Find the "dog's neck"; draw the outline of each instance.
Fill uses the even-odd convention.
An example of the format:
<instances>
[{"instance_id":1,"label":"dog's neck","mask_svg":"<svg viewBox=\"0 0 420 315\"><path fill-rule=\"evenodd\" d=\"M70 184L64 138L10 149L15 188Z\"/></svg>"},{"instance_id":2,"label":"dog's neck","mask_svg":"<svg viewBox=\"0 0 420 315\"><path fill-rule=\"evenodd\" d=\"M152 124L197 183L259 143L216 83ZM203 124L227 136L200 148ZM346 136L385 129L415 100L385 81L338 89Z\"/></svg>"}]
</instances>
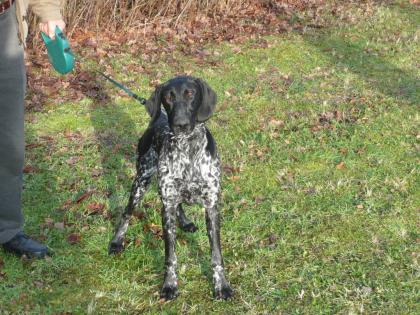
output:
<instances>
[{"instance_id":1,"label":"dog's neck","mask_svg":"<svg viewBox=\"0 0 420 315\"><path fill-rule=\"evenodd\" d=\"M178 150L186 152L192 153L199 150L203 147L202 143L206 143L206 129L204 123L198 123L190 133L186 134L182 133L183 134L174 135L172 132L170 135L170 143L175 146Z\"/></svg>"},{"instance_id":2,"label":"dog's neck","mask_svg":"<svg viewBox=\"0 0 420 315\"><path fill-rule=\"evenodd\" d=\"M206 133L205 124L203 123L198 123L191 132L187 133L183 133L176 135L175 134L171 132L171 141L174 141L180 143L187 141L189 142L193 141L198 138L202 138Z\"/></svg>"}]
</instances>

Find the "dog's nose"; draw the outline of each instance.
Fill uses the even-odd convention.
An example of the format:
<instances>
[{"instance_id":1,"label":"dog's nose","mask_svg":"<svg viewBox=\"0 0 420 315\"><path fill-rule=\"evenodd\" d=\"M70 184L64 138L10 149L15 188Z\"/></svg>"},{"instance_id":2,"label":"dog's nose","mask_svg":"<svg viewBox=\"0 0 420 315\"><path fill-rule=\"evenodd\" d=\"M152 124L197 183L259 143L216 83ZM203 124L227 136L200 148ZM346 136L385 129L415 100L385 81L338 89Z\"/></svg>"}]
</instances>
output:
<instances>
[{"instance_id":1,"label":"dog's nose","mask_svg":"<svg viewBox=\"0 0 420 315\"><path fill-rule=\"evenodd\" d=\"M188 132L190 128L189 129L189 124L176 124L178 125L174 125L173 129L175 133L175 134Z\"/></svg>"},{"instance_id":2,"label":"dog's nose","mask_svg":"<svg viewBox=\"0 0 420 315\"><path fill-rule=\"evenodd\" d=\"M184 116L186 115L178 115L178 117L175 117L173 122L173 126L176 127L183 129L184 128L188 127L189 123L189 121L187 117Z\"/></svg>"},{"instance_id":3,"label":"dog's nose","mask_svg":"<svg viewBox=\"0 0 420 315\"><path fill-rule=\"evenodd\" d=\"M175 126L173 127L176 127L180 129L184 129L188 128L189 124L187 123L178 123L173 125Z\"/></svg>"}]
</instances>

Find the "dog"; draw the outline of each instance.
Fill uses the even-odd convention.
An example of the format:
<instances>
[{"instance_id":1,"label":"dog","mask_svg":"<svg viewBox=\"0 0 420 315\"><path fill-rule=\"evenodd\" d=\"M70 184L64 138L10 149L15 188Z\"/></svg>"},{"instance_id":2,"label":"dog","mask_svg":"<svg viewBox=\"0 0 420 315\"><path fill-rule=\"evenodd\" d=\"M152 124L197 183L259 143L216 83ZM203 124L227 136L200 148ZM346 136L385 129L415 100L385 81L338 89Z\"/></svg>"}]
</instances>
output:
<instances>
[{"instance_id":1,"label":"dog","mask_svg":"<svg viewBox=\"0 0 420 315\"><path fill-rule=\"evenodd\" d=\"M221 165L215 141L205 124L215 110L217 97L215 93L204 80L188 76L178 76L157 87L145 104L151 118L150 124L138 143L136 170L137 174L133 182L128 204L122 214L114 235L109 245L109 254L117 254L123 250L123 242L134 207L140 202L150 183L152 176L157 172L159 192L163 206L162 215L163 236L165 244L165 270L164 281L160 294L161 298L168 300L174 299L178 295L177 268L177 259L175 251L176 241L176 219L183 231L194 232L198 229L193 222L187 218L182 207L182 203L190 204L197 203L202 205L205 209L207 232L210 244L215 298L227 300L233 296L233 292L225 276L220 241L220 221L218 206L221 190Z\"/></svg>"}]
</instances>

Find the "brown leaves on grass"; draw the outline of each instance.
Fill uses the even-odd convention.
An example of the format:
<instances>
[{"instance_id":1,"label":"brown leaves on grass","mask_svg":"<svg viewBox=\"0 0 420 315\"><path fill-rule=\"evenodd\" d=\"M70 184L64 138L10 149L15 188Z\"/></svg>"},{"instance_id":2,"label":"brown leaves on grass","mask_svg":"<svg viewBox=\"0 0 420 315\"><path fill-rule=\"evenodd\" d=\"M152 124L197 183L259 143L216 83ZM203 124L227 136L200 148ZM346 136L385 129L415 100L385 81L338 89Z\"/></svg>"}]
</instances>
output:
<instances>
[{"instance_id":1,"label":"brown leaves on grass","mask_svg":"<svg viewBox=\"0 0 420 315\"><path fill-rule=\"evenodd\" d=\"M268 120L268 124L270 128L275 129L281 129L283 128L285 124L283 120L279 120L272 117Z\"/></svg>"},{"instance_id":2,"label":"brown leaves on grass","mask_svg":"<svg viewBox=\"0 0 420 315\"><path fill-rule=\"evenodd\" d=\"M52 229L52 228L63 231L64 230L66 225L65 222L58 222L54 221L54 219L48 217L46 218L45 218L43 223L40 224L40 227L42 230L47 229Z\"/></svg>"},{"instance_id":3,"label":"brown leaves on grass","mask_svg":"<svg viewBox=\"0 0 420 315\"><path fill-rule=\"evenodd\" d=\"M272 91L281 94L285 94L294 81L294 78L289 74L280 72L276 67L272 67L258 75L259 81L259 85L269 86Z\"/></svg>"},{"instance_id":4,"label":"brown leaves on grass","mask_svg":"<svg viewBox=\"0 0 420 315\"><path fill-rule=\"evenodd\" d=\"M54 228L58 229L59 230L64 230L65 228L65 223L63 222L55 222L54 224Z\"/></svg>"},{"instance_id":5,"label":"brown leaves on grass","mask_svg":"<svg viewBox=\"0 0 420 315\"><path fill-rule=\"evenodd\" d=\"M24 174L35 173L38 171L37 168L34 167L30 165L26 165L23 170L23 172Z\"/></svg>"},{"instance_id":6,"label":"brown leaves on grass","mask_svg":"<svg viewBox=\"0 0 420 315\"><path fill-rule=\"evenodd\" d=\"M74 165L78 163L82 158L81 156L72 156L66 160L66 163L69 165Z\"/></svg>"},{"instance_id":7,"label":"brown leaves on grass","mask_svg":"<svg viewBox=\"0 0 420 315\"><path fill-rule=\"evenodd\" d=\"M344 162L340 162L340 163L336 165L336 169L341 170L345 168L345 163Z\"/></svg>"},{"instance_id":8,"label":"brown leaves on grass","mask_svg":"<svg viewBox=\"0 0 420 315\"><path fill-rule=\"evenodd\" d=\"M25 147L26 150L30 150L34 148L42 146L42 144L38 143L29 143L31 144L26 144Z\"/></svg>"},{"instance_id":9,"label":"brown leaves on grass","mask_svg":"<svg viewBox=\"0 0 420 315\"><path fill-rule=\"evenodd\" d=\"M102 193L95 189L89 189L80 193L74 197L67 200L57 209L61 212L70 210L71 211L75 211L80 205L83 202L93 195L97 193ZM84 215L102 215L104 218L109 219L111 218L111 213L106 210L106 204L96 201L90 201L85 208ZM109 194L106 192L101 192L106 196Z\"/></svg>"},{"instance_id":10,"label":"brown leaves on grass","mask_svg":"<svg viewBox=\"0 0 420 315\"><path fill-rule=\"evenodd\" d=\"M71 101L78 101L88 96L98 102L103 102L108 100L108 96L104 92L100 83L96 80L96 76L85 71L81 71L79 65L76 65L75 69L72 73L65 76L59 76L57 77L51 76L52 66L48 63L40 63L35 61L41 56L45 55L45 51L38 48L30 49L27 59L28 87L28 91L26 99L26 109L33 111L38 111L47 106L59 106L61 103Z\"/></svg>"},{"instance_id":11,"label":"brown leaves on grass","mask_svg":"<svg viewBox=\"0 0 420 315\"><path fill-rule=\"evenodd\" d=\"M259 242L259 246L260 248L267 247L272 249L276 247L279 240L279 239L278 235L272 233L267 237L265 238L260 240Z\"/></svg>"},{"instance_id":12,"label":"brown leaves on grass","mask_svg":"<svg viewBox=\"0 0 420 315\"><path fill-rule=\"evenodd\" d=\"M145 224L143 227L143 231L146 233L150 231L151 232L152 232L155 238L159 238L159 239L163 237L163 232L161 226L151 223L149 224Z\"/></svg>"},{"instance_id":13,"label":"brown leaves on grass","mask_svg":"<svg viewBox=\"0 0 420 315\"><path fill-rule=\"evenodd\" d=\"M240 171L240 167L236 167L229 164L224 164L222 167L224 173L228 175L234 175L239 173Z\"/></svg>"},{"instance_id":14,"label":"brown leaves on grass","mask_svg":"<svg viewBox=\"0 0 420 315\"><path fill-rule=\"evenodd\" d=\"M67 236L67 241L71 244L73 245L76 244L80 243L81 239L81 235L77 233L72 233Z\"/></svg>"},{"instance_id":15,"label":"brown leaves on grass","mask_svg":"<svg viewBox=\"0 0 420 315\"><path fill-rule=\"evenodd\" d=\"M122 72L128 73L132 72L141 73L150 78L150 85L154 86L162 82L154 64L162 62L172 65L181 74L188 74L189 70L181 68L174 52L181 51L185 55L189 55L194 62L208 66L213 66L220 62L217 53L204 48L206 43L228 41L234 43L240 43L251 38L255 38L254 48L263 48L268 46L268 42L260 37L264 35L275 34L292 29L290 22L296 11L322 3L322 1L285 1L271 0L269 1L240 1L228 5L235 6L235 10L222 10L209 14L204 10L185 12L181 19L158 18L150 21L150 16L140 14L135 20L137 24L142 18L148 21L140 28L131 28L125 22L126 31L115 32L109 20L99 19L100 31L86 31L93 28L80 25L69 35L72 48L76 56L76 60L88 59L95 61L102 66L107 73L113 75L111 61L122 53L128 53L140 57L145 61L145 65L129 64L123 67ZM109 99L96 75L82 70L80 64L76 64L75 71L65 76L50 76L51 67L46 54L44 45L38 45L27 50L28 87L27 108L33 110L39 110L46 105L56 106L66 101L77 101L85 97L91 98L100 103L108 101ZM232 52L241 54L241 47L235 46ZM81 20L85 23L91 23L87 20ZM295 27L299 22L293 22ZM120 25L117 30L122 30Z\"/></svg>"},{"instance_id":16,"label":"brown leaves on grass","mask_svg":"<svg viewBox=\"0 0 420 315\"><path fill-rule=\"evenodd\" d=\"M92 202L87 205L88 214L91 215L99 214L102 213L105 208L105 204L97 202Z\"/></svg>"},{"instance_id":17,"label":"brown leaves on grass","mask_svg":"<svg viewBox=\"0 0 420 315\"><path fill-rule=\"evenodd\" d=\"M97 191L93 189L92 190L88 190L82 194L76 199L76 203L80 203L84 200L90 196L95 192Z\"/></svg>"},{"instance_id":18,"label":"brown leaves on grass","mask_svg":"<svg viewBox=\"0 0 420 315\"><path fill-rule=\"evenodd\" d=\"M38 287L36 288L40 288L44 287L45 283L44 281L40 280L34 280L33 282L34 286Z\"/></svg>"},{"instance_id":19,"label":"brown leaves on grass","mask_svg":"<svg viewBox=\"0 0 420 315\"><path fill-rule=\"evenodd\" d=\"M310 129L314 132L324 129L335 129L335 124L340 123L338 124L345 123L353 123L357 122L360 118L361 114L360 109L354 107L350 109L345 111L336 110L324 112L318 115L318 120L317 124L313 125Z\"/></svg>"},{"instance_id":20,"label":"brown leaves on grass","mask_svg":"<svg viewBox=\"0 0 420 315\"><path fill-rule=\"evenodd\" d=\"M277 172L277 174L276 178L282 190L288 190L294 187L295 181L295 174L291 171L286 169L282 169Z\"/></svg>"}]
</instances>

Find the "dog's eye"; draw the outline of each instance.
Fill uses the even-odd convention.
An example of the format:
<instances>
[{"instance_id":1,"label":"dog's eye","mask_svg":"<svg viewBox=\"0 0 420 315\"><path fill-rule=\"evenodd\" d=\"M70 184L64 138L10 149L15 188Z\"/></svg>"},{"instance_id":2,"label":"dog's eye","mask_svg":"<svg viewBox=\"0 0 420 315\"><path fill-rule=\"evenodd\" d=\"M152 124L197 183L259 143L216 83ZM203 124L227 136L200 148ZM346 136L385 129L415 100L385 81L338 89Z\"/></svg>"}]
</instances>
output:
<instances>
[{"instance_id":1,"label":"dog's eye","mask_svg":"<svg viewBox=\"0 0 420 315\"><path fill-rule=\"evenodd\" d=\"M175 94L173 92L169 92L171 93L165 95L165 99L167 102L171 102L175 100Z\"/></svg>"},{"instance_id":2,"label":"dog's eye","mask_svg":"<svg viewBox=\"0 0 420 315\"><path fill-rule=\"evenodd\" d=\"M186 97L191 98L193 95L193 91L191 90L185 90L185 92L184 93Z\"/></svg>"}]
</instances>

